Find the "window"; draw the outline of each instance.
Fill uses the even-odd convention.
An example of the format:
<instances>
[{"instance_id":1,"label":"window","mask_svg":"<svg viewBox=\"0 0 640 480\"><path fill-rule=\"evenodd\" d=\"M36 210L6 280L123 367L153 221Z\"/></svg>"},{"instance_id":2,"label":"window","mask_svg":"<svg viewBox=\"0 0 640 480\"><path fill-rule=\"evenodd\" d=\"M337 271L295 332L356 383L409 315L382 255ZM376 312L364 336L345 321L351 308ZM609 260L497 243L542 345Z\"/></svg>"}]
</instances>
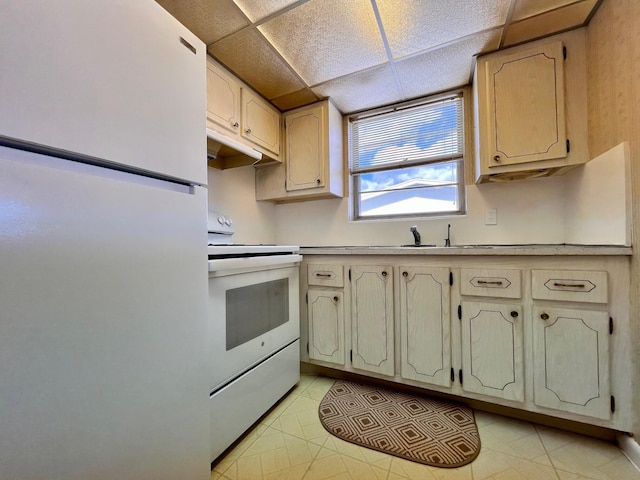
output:
<instances>
[{"instance_id":1,"label":"window","mask_svg":"<svg viewBox=\"0 0 640 480\"><path fill-rule=\"evenodd\" d=\"M463 114L463 100L461 92L452 95L360 113L349 117L349 140L353 206L351 218L357 220L389 218L423 217L464 213L464 190L463 159L464 155Z\"/></svg>"}]
</instances>

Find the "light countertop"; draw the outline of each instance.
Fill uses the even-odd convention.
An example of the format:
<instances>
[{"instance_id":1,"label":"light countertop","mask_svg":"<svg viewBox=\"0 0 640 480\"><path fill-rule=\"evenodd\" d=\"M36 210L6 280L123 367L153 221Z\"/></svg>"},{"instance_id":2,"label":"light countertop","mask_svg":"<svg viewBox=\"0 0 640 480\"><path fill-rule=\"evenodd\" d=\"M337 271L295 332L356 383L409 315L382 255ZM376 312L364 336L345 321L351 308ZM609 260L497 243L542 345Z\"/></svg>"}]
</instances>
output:
<instances>
[{"instance_id":1,"label":"light countertop","mask_svg":"<svg viewBox=\"0 0 640 480\"><path fill-rule=\"evenodd\" d=\"M632 247L628 246L604 245L551 244L529 244L527 245L472 245L445 247L439 246L422 246L418 247L410 246L302 246L299 252L303 255L431 255L466 255L473 256L481 255L485 256L492 255L545 256L562 255L571 256L632 255Z\"/></svg>"}]
</instances>

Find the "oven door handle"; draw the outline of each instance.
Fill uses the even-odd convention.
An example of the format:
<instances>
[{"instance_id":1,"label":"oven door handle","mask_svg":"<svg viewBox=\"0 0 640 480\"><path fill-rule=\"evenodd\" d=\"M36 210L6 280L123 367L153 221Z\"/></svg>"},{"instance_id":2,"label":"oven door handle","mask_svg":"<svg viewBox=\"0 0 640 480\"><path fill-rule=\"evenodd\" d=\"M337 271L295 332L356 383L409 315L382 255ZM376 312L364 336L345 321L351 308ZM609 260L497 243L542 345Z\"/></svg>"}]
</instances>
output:
<instances>
[{"instance_id":1,"label":"oven door handle","mask_svg":"<svg viewBox=\"0 0 640 480\"><path fill-rule=\"evenodd\" d=\"M259 256L253 257L231 258L209 260L208 265L210 276L217 276L254 271L275 269L296 266L302 261L302 255L296 254L286 254L282 255Z\"/></svg>"}]
</instances>

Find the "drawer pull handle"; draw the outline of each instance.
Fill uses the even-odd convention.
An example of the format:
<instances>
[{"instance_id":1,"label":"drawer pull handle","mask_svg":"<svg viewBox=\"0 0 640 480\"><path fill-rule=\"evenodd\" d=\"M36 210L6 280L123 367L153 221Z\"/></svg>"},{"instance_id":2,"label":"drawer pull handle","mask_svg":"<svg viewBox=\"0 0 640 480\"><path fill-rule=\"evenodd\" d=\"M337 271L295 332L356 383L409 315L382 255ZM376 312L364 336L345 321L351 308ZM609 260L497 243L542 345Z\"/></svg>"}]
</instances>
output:
<instances>
[{"instance_id":1,"label":"drawer pull handle","mask_svg":"<svg viewBox=\"0 0 640 480\"><path fill-rule=\"evenodd\" d=\"M316 273L315 275L316 277L327 278L331 278L332 276L332 274L326 273Z\"/></svg>"},{"instance_id":2,"label":"drawer pull handle","mask_svg":"<svg viewBox=\"0 0 640 480\"><path fill-rule=\"evenodd\" d=\"M547 320L549 319L549 315L545 313L542 313L540 316L541 319L543 320Z\"/></svg>"},{"instance_id":3,"label":"drawer pull handle","mask_svg":"<svg viewBox=\"0 0 640 480\"><path fill-rule=\"evenodd\" d=\"M578 288L586 288L586 285L584 284L578 284L562 283L556 282L553 284L555 287L559 287Z\"/></svg>"},{"instance_id":4,"label":"drawer pull handle","mask_svg":"<svg viewBox=\"0 0 640 480\"><path fill-rule=\"evenodd\" d=\"M501 285L504 283L501 281L494 281L478 280L477 283L481 285Z\"/></svg>"}]
</instances>

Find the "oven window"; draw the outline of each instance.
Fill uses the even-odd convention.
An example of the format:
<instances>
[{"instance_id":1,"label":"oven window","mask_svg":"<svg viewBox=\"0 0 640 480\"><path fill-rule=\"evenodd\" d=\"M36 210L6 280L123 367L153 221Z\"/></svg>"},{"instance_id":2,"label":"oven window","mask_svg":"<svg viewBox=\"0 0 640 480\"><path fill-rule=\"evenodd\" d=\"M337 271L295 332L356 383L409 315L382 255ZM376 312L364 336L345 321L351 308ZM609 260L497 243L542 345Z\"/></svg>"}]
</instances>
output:
<instances>
[{"instance_id":1,"label":"oven window","mask_svg":"<svg viewBox=\"0 0 640 480\"><path fill-rule=\"evenodd\" d=\"M284 278L263 283L255 284L238 288L227 290L226 295L226 351L230 350L267 332L287 322L289 317L288 279Z\"/></svg>"}]
</instances>

